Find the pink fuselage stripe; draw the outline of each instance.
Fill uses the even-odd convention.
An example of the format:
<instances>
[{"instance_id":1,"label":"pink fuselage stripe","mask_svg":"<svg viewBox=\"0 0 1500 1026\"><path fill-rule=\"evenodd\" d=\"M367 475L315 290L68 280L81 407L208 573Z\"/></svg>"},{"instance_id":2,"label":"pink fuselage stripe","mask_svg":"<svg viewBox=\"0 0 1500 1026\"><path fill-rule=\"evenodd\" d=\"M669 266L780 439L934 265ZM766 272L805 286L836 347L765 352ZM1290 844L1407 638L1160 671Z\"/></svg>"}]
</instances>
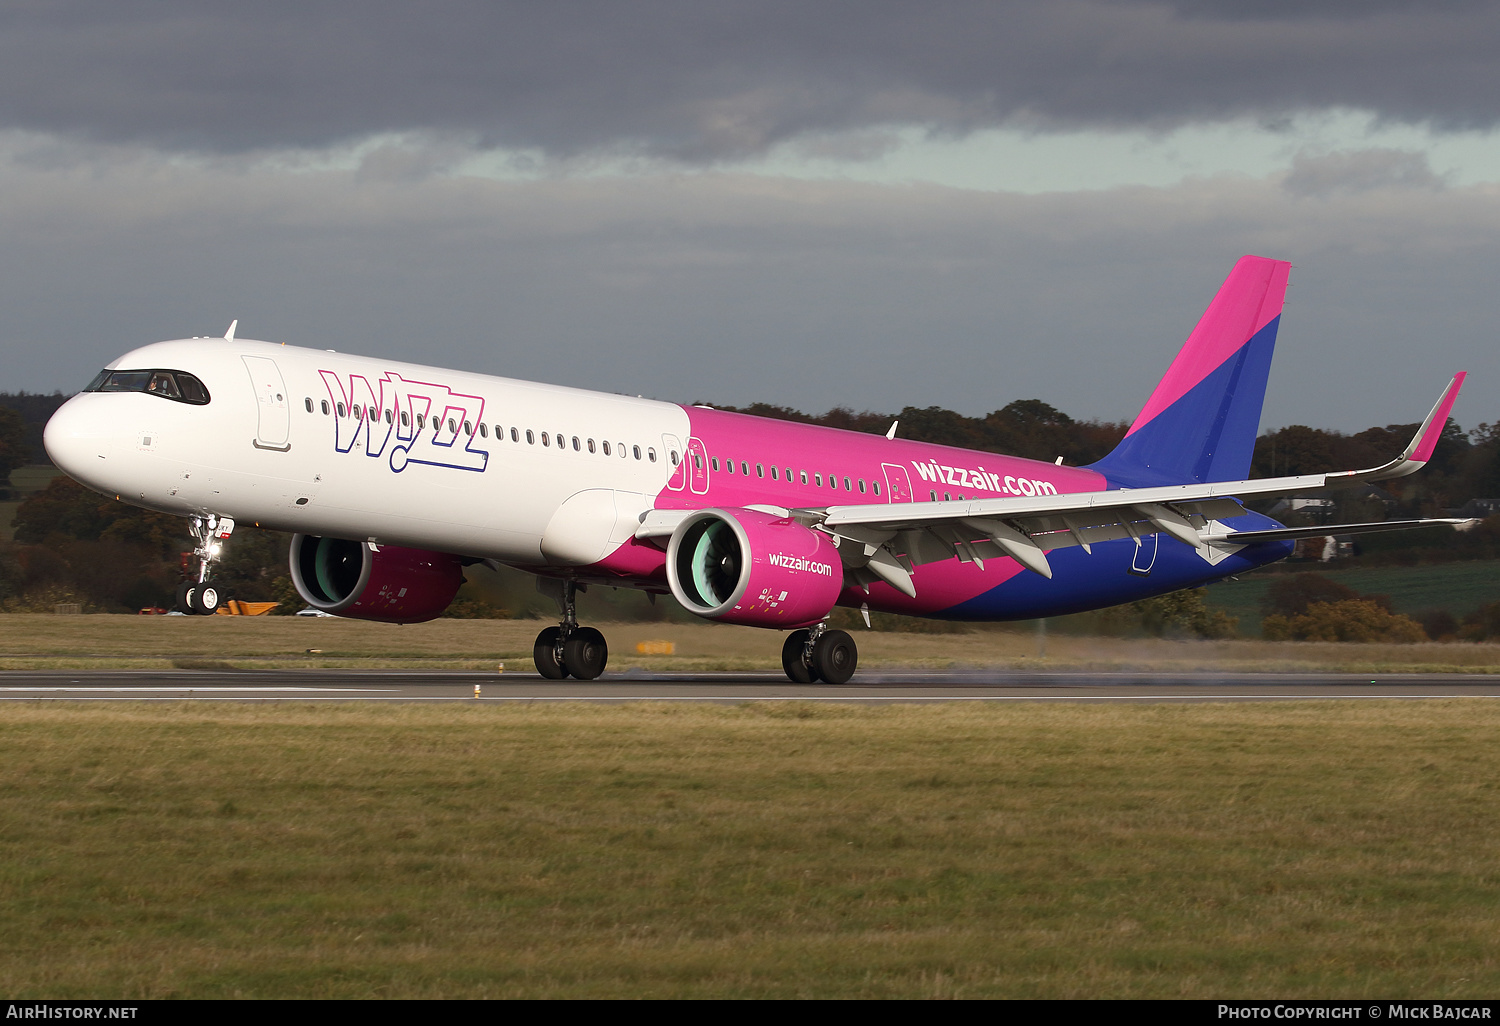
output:
<instances>
[{"instance_id":1,"label":"pink fuselage stripe","mask_svg":"<svg viewBox=\"0 0 1500 1026\"><path fill-rule=\"evenodd\" d=\"M1465 379L1467 372L1458 372L1440 404L1426 435L1420 442L1416 450L1411 457L1411 461L1424 462L1429 460L1442 433L1446 426L1449 414Z\"/></svg>"},{"instance_id":2,"label":"pink fuselage stripe","mask_svg":"<svg viewBox=\"0 0 1500 1026\"><path fill-rule=\"evenodd\" d=\"M1248 341L1281 313L1290 266L1288 262L1244 255L1237 263L1127 433L1132 434L1144 427L1164 410L1180 399L1237 353Z\"/></svg>"},{"instance_id":3,"label":"pink fuselage stripe","mask_svg":"<svg viewBox=\"0 0 1500 1026\"><path fill-rule=\"evenodd\" d=\"M681 440L682 464L653 504L658 509L736 508L754 504L801 508L931 501L1004 497L1096 491L1108 487L1104 476L1094 471L1010 456L687 406L691 436ZM873 609L923 614L945 610L990 591L1022 570L1009 560L987 560L985 569L956 559L922 566L922 584L914 601L882 583L873 584L867 597L861 589L846 589L839 602L846 605L868 604ZM632 539L590 568L602 579L611 576L661 587L664 583L664 554L661 549Z\"/></svg>"}]
</instances>

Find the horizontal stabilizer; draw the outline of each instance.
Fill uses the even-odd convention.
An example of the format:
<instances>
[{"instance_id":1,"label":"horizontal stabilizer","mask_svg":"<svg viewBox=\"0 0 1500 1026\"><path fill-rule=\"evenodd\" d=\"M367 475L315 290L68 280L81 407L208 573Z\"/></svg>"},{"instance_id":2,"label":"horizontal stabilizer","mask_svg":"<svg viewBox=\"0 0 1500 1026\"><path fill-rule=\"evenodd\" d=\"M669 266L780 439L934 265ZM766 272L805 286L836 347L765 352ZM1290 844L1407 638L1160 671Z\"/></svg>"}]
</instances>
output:
<instances>
[{"instance_id":1,"label":"horizontal stabilizer","mask_svg":"<svg viewBox=\"0 0 1500 1026\"><path fill-rule=\"evenodd\" d=\"M1424 519L1272 529L1266 530L1213 533L1203 535L1203 540L1208 543L1249 544L1272 541L1403 530L1437 526L1452 526L1456 528L1477 522L1471 519L1431 518Z\"/></svg>"}]
</instances>

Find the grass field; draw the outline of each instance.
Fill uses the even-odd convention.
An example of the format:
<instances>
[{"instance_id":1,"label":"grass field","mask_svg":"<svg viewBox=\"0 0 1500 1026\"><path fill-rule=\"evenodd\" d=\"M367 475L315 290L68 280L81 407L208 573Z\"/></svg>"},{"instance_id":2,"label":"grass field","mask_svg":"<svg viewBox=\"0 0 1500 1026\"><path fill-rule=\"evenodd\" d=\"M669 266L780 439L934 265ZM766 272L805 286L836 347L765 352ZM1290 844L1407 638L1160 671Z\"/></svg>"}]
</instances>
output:
<instances>
[{"instance_id":1,"label":"grass field","mask_svg":"<svg viewBox=\"0 0 1500 1026\"><path fill-rule=\"evenodd\" d=\"M1299 564L1285 569L1320 573L1363 594L1388 594L1396 612L1415 616L1432 609L1446 609L1460 619L1485 604L1500 601L1500 560L1477 560L1406 567L1394 566L1342 570L1327 568L1319 564ZM1238 580L1210 586L1207 592L1209 604L1238 618L1240 634L1251 637L1259 636L1262 617L1260 602L1276 575L1258 572Z\"/></svg>"},{"instance_id":2,"label":"grass field","mask_svg":"<svg viewBox=\"0 0 1500 1026\"><path fill-rule=\"evenodd\" d=\"M205 669L386 668L495 670L502 661L509 671L533 671L532 644L543 623L535 620L438 620L425 624L396 626L334 618L260 617L145 617L122 615L59 616L44 614L0 614L0 669L172 668ZM1052 634L1041 658L1037 635L1029 628L986 628L967 633L934 635L857 631L862 669L999 667L1003 668L1196 671L1500 672L1500 645L1464 643L1406 645L1092 638ZM696 622L599 624L611 644L610 673L644 670L780 670L781 633ZM672 640L675 656L636 655L637 641Z\"/></svg>"},{"instance_id":3,"label":"grass field","mask_svg":"<svg viewBox=\"0 0 1500 1026\"><path fill-rule=\"evenodd\" d=\"M1480 699L1421 702L1158 706L753 707L5 705L0 714L0 991L11 997L885 997L1484 997L1500 991L1500 789L1494 774L1500 706Z\"/></svg>"}]
</instances>

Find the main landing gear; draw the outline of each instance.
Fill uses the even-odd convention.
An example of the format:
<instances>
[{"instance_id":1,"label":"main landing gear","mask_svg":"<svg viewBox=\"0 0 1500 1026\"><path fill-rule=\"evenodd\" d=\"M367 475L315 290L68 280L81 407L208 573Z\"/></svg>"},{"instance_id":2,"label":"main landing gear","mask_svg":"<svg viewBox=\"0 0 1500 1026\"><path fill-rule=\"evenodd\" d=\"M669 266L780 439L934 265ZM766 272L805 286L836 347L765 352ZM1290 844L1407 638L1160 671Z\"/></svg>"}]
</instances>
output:
<instances>
[{"instance_id":1,"label":"main landing gear","mask_svg":"<svg viewBox=\"0 0 1500 1026\"><path fill-rule=\"evenodd\" d=\"M829 629L821 623L811 628L793 631L786 639L782 653L783 666L787 676L795 683L812 683L819 680L836 685L844 684L852 677L857 667L858 656L856 644L847 632Z\"/></svg>"},{"instance_id":2,"label":"main landing gear","mask_svg":"<svg viewBox=\"0 0 1500 1026\"><path fill-rule=\"evenodd\" d=\"M198 615L213 615L222 603L223 595L219 586L211 577L212 566L222 554L222 545L232 534L235 524L231 517L211 515L207 517L192 517L191 530L197 542L194 553L199 558L199 573L196 581L183 581L177 588L175 606L181 612Z\"/></svg>"},{"instance_id":3,"label":"main landing gear","mask_svg":"<svg viewBox=\"0 0 1500 1026\"><path fill-rule=\"evenodd\" d=\"M538 671L544 678L558 680L571 676L580 680L593 680L601 675L607 663L608 649L604 636L596 629L578 625L576 613L576 594L580 586L575 582L541 578L537 588L557 599L563 620L558 626L546 628L538 635L534 645L534 659Z\"/></svg>"}]
</instances>

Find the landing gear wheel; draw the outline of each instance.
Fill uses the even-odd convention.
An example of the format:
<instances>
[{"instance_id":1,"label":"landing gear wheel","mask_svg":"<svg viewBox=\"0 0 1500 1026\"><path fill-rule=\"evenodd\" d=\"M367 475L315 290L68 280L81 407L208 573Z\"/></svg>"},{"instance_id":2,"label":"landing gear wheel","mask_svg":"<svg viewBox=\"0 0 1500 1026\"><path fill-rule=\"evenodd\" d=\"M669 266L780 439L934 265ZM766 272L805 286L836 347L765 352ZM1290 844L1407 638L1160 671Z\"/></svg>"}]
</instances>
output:
<instances>
[{"instance_id":1,"label":"landing gear wheel","mask_svg":"<svg viewBox=\"0 0 1500 1026\"><path fill-rule=\"evenodd\" d=\"M557 643L561 632L559 626L545 628L537 637L534 646L534 660L538 671L545 679L560 680L568 677L568 669L558 660Z\"/></svg>"},{"instance_id":2,"label":"landing gear wheel","mask_svg":"<svg viewBox=\"0 0 1500 1026\"><path fill-rule=\"evenodd\" d=\"M176 590L174 606L176 610L182 613L191 615L195 612L192 603L196 588L196 583L185 581L179 584Z\"/></svg>"},{"instance_id":3,"label":"landing gear wheel","mask_svg":"<svg viewBox=\"0 0 1500 1026\"><path fill-rule=\"evenodd\" d=\"M193 613L200 615L213 615L220 606L222 596L215 583L210 580L197 585L191 594L190 601Z\"/></svg>"},{"instance_id":4,"label":"landing gear wheel","mask_svg":"<svg viewBox=\"0 0 1500 1026\"><path fill-rule=\"evenodd\" d=\"M580 680L593 680L601 675L607 663L608 654L607 643L601 632L590 627L579 627L573 631L564 644L564 664L573 677Z\"/></svg>"},{"instance_id":5,"label":"landing gear wheel","mask_svg":"<svg viewBox=\"0 0 1500 1026\"><path fill-rule=\"evenodd\" d=\"M803 656L810 634L810 630L802 629L791 632L783 645L782 660L784 670L789 679L796 683L807 684L817 680L817 674L804 660Z\"/></svg>"},{"instance_id":6,"label":"landing gear wheel","mask_svg":"<svg viewBox=\"0 0 1500 1026\"><path fill-rule=\"evenodd\" d=\"M829 684L840 685L846 683L853 675L857 666L857 648L853 639L848 633L837 630L827 630L814 643L812 662L820 678Z\"/></svg>"}]
</instances>

